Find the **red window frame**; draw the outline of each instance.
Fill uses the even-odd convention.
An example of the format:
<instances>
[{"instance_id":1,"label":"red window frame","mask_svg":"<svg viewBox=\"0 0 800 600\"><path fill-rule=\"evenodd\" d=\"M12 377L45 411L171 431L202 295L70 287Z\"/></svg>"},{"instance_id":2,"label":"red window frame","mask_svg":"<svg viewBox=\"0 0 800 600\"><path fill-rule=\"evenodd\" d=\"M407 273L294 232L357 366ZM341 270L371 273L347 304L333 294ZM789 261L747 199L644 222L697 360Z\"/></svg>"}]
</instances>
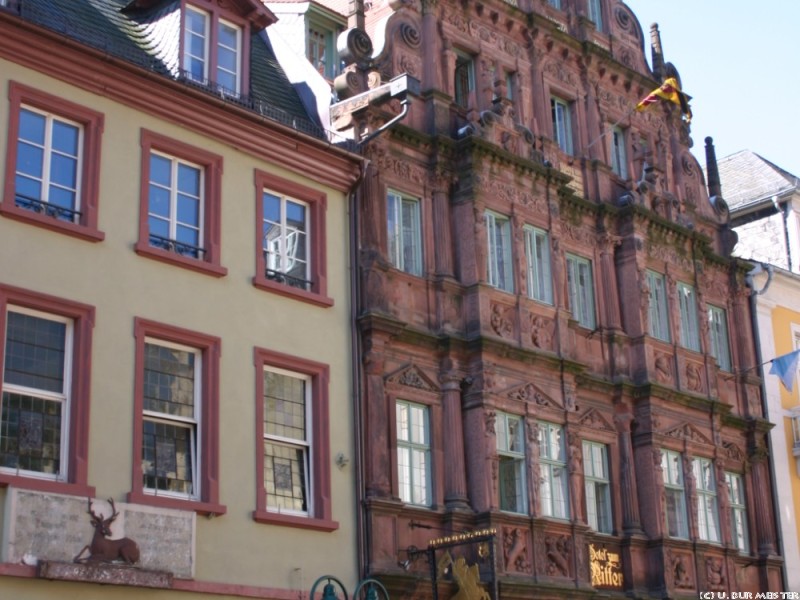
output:
<instances>
[{"instance_id":1,"label":"red window frame","mask_svg":"<svg viewBox=\"0 0 800 600\"><path fill-rule=\"evenodd\" d=\"M226 507L219 502L219 366L221 351L221 340L216 337L136 317L134 321L135 358L133 438L133 463L132 488L128 495L128 501L136 503L174 509L190 510L207 515L220 515L226 513ZM200 351L203 359L200 378L202 407L199 427L200 439L196 452L199 464L197 475L202 497L195 500L145 493L141 463L143 436L144 351L146 338L155 339L191 347Z\"/></svg>"},{"instance_id":2,"label":"red window frame","mask_svg":"<svg viewBox=\"0 0 800 600\"><path fill-rule=\"evenodd\" d=\"M327 296L327 257L326 224L327 196L324 192L287 180L266 172L255 170L256 201L255 229L256 241L256 271L252 281L255 287L323 307L333 306L334 300ZM304 202L308 205L311 223L308 233L310 240L310 249L309 253L310 265L309 276L312 283L310 291L294 287L287 284L271 280L266 277L266 264L263 253L262 234L263 196L264 189Z\"/></svg>"},{"instance_id":3,"label":"red window frame","mask_svg":"<svg viewBox=\"0 0 800 600\"><path fill-rule=\"evenodd\" d=\"M220 156L148 130L141 130L141 168L139 224L139 235L134 250L142 256L217 277L221 277L227 274L227 269L221 265L221 184L223 160ZM153 150L200 165L204 169L203 210L203 244L204 252L202 258L187 257L164 249L152 246L149 241L148 209L149 205L150 156Z\"/></svg>"},{"instance_id":4,"label":"red window frame","mask_svg":"<svg viewBox=\"0 0 800 600\"><path fill-rule=\"evenodd\" d=\"M254 360L256 375L255 421L256 427L256 460L257 504L252 518L259 523L282 525L329 532L339 529L339 523L332 518L329 419L329 385L330 371L328 365L261 348L254 348ZM263 426L264 413L263 406L264 387L263 373L265 366L288 370L311 377L311 409L313 422L311 440L311 453L309 478L313 512L307 516L291 515L267 510L264 479Z\"/></svg>"},{"instance_id":5,"label":"red window frame","mask_svg":"<svg viewBox=\"0 0 800 600\"><path fill-rule=\"evenodd\" d=\"M102 241L105 237L104 232L98 230L98 213L101 146L105 115L96 111L11 80L9 87L9 122L6 155L6 175L2 201L0 201L0 214L29 224L65 234L92 242ZM29 106L78 123L83 127L83 146L81 150L81 186L79 197L81 215L78 223L68 222L16 206L15 199L15 174L17 166L17 145L19 134L20 111L23 106Z\"/></svg>"},{"instance_id":6,"label":"red window frame","mask_svg":"<svg viewBox=\"0 0 800 600\"><path fill-rule=\"evenodd\" d=\"M67 426L69 430L66 467L67 481L58 481L5 473L0 473L0 487L10 486L46 492L86 496L95 496L95 488L88 485L88 453L89 439L92 339L92 335L95 319L95 307L11 286L0 284L0 371L5 363L6 317L8 306L12 305L39 311L70 319L73 323L72 362L69 419Z\"/></svg>"}]
</instances>

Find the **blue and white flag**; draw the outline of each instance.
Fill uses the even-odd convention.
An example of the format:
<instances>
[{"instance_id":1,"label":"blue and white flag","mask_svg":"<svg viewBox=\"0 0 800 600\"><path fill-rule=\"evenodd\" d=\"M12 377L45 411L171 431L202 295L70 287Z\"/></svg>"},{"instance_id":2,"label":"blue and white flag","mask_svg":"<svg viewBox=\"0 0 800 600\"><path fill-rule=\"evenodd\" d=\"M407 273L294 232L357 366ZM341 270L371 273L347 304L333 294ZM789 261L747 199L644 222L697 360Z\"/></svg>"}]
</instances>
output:
<instances>
[{"instance_id":1,"label":"blue and white flag","mask_svg":"<svg viewBox=\"0 0 800 600\"><path fill-rule=\"evenodd\" d=\"M799 349L771 360L772 364L770 374L778 375L786 389L792 393L794 382L796 378L798 367L798 362L800 359L800 349Z\"/></svg>"}]
</instances>

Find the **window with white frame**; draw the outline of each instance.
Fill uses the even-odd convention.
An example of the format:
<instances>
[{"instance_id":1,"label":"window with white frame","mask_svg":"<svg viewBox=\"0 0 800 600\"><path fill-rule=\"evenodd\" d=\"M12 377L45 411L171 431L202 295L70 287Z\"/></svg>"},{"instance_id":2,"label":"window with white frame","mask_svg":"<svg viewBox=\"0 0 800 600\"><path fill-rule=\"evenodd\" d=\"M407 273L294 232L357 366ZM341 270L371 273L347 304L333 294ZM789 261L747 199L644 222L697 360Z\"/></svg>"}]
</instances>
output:
<instances>
[{"instance_id":1,"label":"window with white frame","mask_svg":"<svg viewBox=\"0 0 800 600\"><path fill-rule=\"evenodd\" d=\"M509 218L487 210L485 214L488 247L487 264L488 273L487 278L489 284L504 291L513 292L513 280L511 223Z\"/></svg>"},{"instance_id":2,"label":"window with white frame","mask_svg":"<svg viewBox=\"0 0 800 600\"><path fill-rule=\"evenodd\" d=\"M82 125L54 114L31 107L23 106L19 111L16 170L15 175L15 203L18 207L47 215L59 220L76 223L81 219L81 187L83 132Z\"/></svg>"},{"instance_id":3,"label":"window with white frame","mask_svg":"<svg viewBox=\"0 0 800 600\"><path fill-rule=\"evenodd\" d=\"M216 15L192 6L187 6L185 17L184 30L182 68L187 77L204 85L211 80L224 92L238 95L241 91L242 53L242 29L237 25L220 18Z\"/></svg>"},{"instance_id":4,"label":"window with white frame","mask_svg":"<svg viewBox=\"0 0 800 600\"><path fill-rule=\"evenodd\" d=\"M540 468L540 478L539 487L542 515L563 519L569 519L568 474L566 456L565 434L562 426L552 423L538 422L538 433Z\"/></svg>"},{"instance_id":5,"label":"window with white frame","mask_svg":"<svg viewBox=\"0 0 800 600\"><path fill-rule=\"evenodd\" d=\"M567 277L570 305L573 318L582 326L593 330L596 325L594 294L591 261L585 258L574 255L566 254Z\"/></svg>"},{"instance_id":6,"label":"window with white frame","mask_svg":"<svg viewBox=\"0 0 800 600\"><path fill-rule=\"evenodd\" d=\"M670 341L668 298L666 292L666 284L664 275L650 270L646 271L647 282L650 292L648 314L650 335L660 340L668 342Z\"/></svg>"},{"instance_id":7,"label":"window with white frame","mask_svg":"<svg viewBox=\"0 0 800 600\"><path fill-rule=\"evenodd\" d=\"M608 453L606 444L587 441L582 442L587 518L589 526L596 531L603 533L612 533L612 520L610 486L610 480L608 468Z\"/></svg>"},{"instance_id":8,"label":"window with white frame","mask_svg":"<svg viewBox=\"0 0 800 600\"><path fill-rule=\"evenodd\" d=\"M420 200L389 190L387 201L388 243L389 258L393 265L399 269L414 275L422 275L422 254Z\"/></svg>"},{"instance_id":9,"label":"window with white frame","mask_svg":"<svg viewBox=\"0 0 800 600\"><path fill-rule=\"evenodd\" d=\"M727 322L727 315L725 309L717 307L712 305L708 305L708 313L710 344L710 354L715 358L720 369L730 372L732 368Z\"/></svg>"},{"instance_id":10,"label":"window with white frame","mask_svg":"<svg viewBox=\"0 0 800 600\"><path fill-rule=\"evenodd\" d=\"M199 498L198 456L201 409L201 393L202 353L199 349L149 338L144 343L142 464L143 478L143 487L146 493L172 495L189 498Z\"/></svg>"},{"instance_id":11,"label":"window with white frame","mask_svg":"<svg viewBox=\"0 0 800 600\"><path fill-rule=\"evenodd\" d=\"M688 538L688 529L682 457L680 453L669 450L662 450L662 468L665 504L665 514L668 536L676 538Z\"/></svg>"},{"instance_id":12,"label":"window with white frame","mask_svg":"<svg viewBox=\"0 0 800 600\"><path fill-rule=\"evenodd\" d=\"M700 351L700 335L698 327L698 321L696 295L694 287L685 283L679 282L677 288L679 300L680 316L680 330L681 346L688 349L696 351Z\"/></svg>"},{"instance_id":13,"label":"window with white frame","mask_svg":"<svg viewBox=\"0 0 800 600\"><path fill-rule=\"evenodd\" d=\"M340 73L340 64L336 44L337 35L341 29L340 25L320 16L309 16L307 30L307 58L322 76L329 80L333 79Z\"/></svg>"},{"instance_id":14,"label":"window with white frame","mask_svg":"<svg viewBox=\"0 0 800 600\"><path fill-rule=\"evenodd\" d=\"M199 165L159 152L151 151L150 156L148 190L148 218L149 244L154 247L172 251L179 255L194 258L203 258L204 206L204 169Z\"/></svg>"},{"instance_id":15,"label":"window with white frame","mask_svg":"<svg viewBox=\"0 0 800 600\"><path fill-rule=\"evenodd\" d=\"M720 536L716 480L714 466L711 460L704 458L693 458L693 471L696 484L698 535L701 540L718 543L720 542Z\"/></svg>"},{"instance_id":16,"label":"window with white frame","mask_svg":"<svg viewBox=\"0 0 800 600\"><path fill-rule=\"evenodd\" d=\"M627 163L626 140L625 132L620 126L614 126L611 131L610 141L611 145L611 165L612 171L622 179L627 179L628 175L627 168Z\"/></svg>"},{"instance_id":17,"label":"window with white frame","mask_svg":"<svg viewBox=\"0 0 800 600\"><path fill-rule=\"evenodd\" d=\"M527 496L525 470L524 423L521 417L497 412L496 423L496 444L499 464L498 477L500 509L505 511L519 513L527 513Z\"/></svg>"},{"instance_id":18,"label":"window with white frame","mask_svg":"<svg viewBox=\"0 0 800 600\"><path fill-rule=\"evenodd\" d=\"M398 476L399 496L406 503L424 506L431 506L431 487L429 411L426 406L405 401L396 401L396 412Z\"/></svg>"},{"instance_id":19,"label":"window with white frame","mask_svg":"<svg viewBox=\"0 0 800 600\"><path fill-rule=\"evenodd\" d=\"M595 25L595 27L598 32L602 32L604 29L602 14L602 9L601 0L587 0L587 9L588 17Z\"/></svg>"},{"instance_id":20,"label":"window with white frame","mask_svg":"<svg viewBox=\"0 0 800 600\"><path fill-rule=\"evenodd\" d=\"M454 102L458 105L464 108L468 108L469 94L475 90L475 70L473 57L463 52L457 51L454 78Z\"/></svg>"},{"instance_id":21,"label":"window with white frame","mask_svg":"<svg viewBox=\"0 0 800 600\"><path fill-rule=\"evenodd\" d=\"M747 513L745 498L744 482L742 475L726 471L725 476L729 491L731 530L733 544L739 551L745 553L749 552L749 539Z\"/></svg>"},{"instance_id":22,"label":"window with white frame","mask_svg":"<svg viewBox=\"0 0 800 600\"><path fill-rule=\"evenodd\" d=\"M2 387L2 410L0 418L0 471L63 481L67 478L67 454L69 447L69 428L71 404L71 390L73 323L71 319L10 305L6 313L5 350Z\"/></svg>"},{"instance_id":23,"label":"window with white frame","mask_svg":"<svg viewBox=\"0 0 800 600\"><path fill-rule=\"evenodd\" d=\"M312 513L309 475L311 449L310 380L308 376L266 366L263 373L264 382L263 441L264 465L264 482L266 494L266 510L306 515Z\"/></svg>"},{"instance_id":24,"label":"window with white frame","mask_svg":"<svg viewBox=\"0 0 800 600\"><path fill-rule=\"evenodd\" d=\"M528 296L543 303L553 304L552 279L550 261L549 237L547 232L532 226L526 225L524 229L525 249L526 255Z\"/></svg>"},{"instance_id":25,"label":"window with white frame","mask_svg":"<svg viewBox=\"0 0 800 600\"><path fill-rule=\"evenodd\" d=\"M307 290L311 288L309 259L310 255L309 249L310 213L309 207L306 203L284 195L264 190L262 200L263 204L262 225L262 248L265 260L266 278Z\"/></svg>"},{"instance_id":26,"label":"window with white frame","mask_svg":"<svg viewBox=\"0 0 800 600\"><path fill-rule=\"evenodd\" d=\"M566 101L556 97L551 97L551 111L553 127L553 137L562 151L570 155L574 153L572 124L571 123L571 105Z\"/></svg>"}]
</instances>

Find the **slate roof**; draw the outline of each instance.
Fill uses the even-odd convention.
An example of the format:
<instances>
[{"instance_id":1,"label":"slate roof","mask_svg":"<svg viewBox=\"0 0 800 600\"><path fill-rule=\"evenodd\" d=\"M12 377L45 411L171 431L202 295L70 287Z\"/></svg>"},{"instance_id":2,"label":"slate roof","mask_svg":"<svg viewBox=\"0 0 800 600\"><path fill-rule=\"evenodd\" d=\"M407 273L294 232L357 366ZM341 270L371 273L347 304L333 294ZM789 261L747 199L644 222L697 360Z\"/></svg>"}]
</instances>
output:
<instances>
[{"instance_id":1,"label":"slate roof","mask_svg":"<svg viewBox=\"0 0 800 600\"><path fill-rule=\"evenodd\" d=\"M721 184L722 195L732 212L740 211L764 201L769 201L772 196L779 196L797 189L800 183L794 175L782 169L755 153L748 150L744 150L718 160L718 166Z\"/></svg>"},{"instance_id":2,"label":"slate roof","mask_svg":"<svg viewBox=\"0 0 800 600\"><path fill-rule=\"evenodd\" d=\"M23 19L59 33L64 36L123 60L173 79L179 79L179 0L156 1L150 9L122 12L131 0L17 0L18 12ZM226 96L227 100L259 113L263 116L318 138L325 138L324 132L315 118L307 112L298 94L279 64L265 30L252 34L250 48L250 92L238 98ZM186 84L218 94L212 87L188 82Z\"/></svg>"}]
</instances>

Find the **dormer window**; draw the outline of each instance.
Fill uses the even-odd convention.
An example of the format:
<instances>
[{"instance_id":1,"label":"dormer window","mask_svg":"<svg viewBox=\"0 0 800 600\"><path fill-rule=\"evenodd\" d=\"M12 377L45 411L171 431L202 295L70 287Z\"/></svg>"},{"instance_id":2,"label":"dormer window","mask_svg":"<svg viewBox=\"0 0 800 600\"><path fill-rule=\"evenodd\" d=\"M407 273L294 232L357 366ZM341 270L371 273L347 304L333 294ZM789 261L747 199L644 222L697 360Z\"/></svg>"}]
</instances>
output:
<instances>
[{"instance_id":1,"label":"dormer window","mask_svg":"<svg viewBox=\"0 0 800 600\"><path fill-rule=\"evenodd\" d=\"M236 95L241 94L242 54L242 28L211 13L192 6L186 6L182 68L188 78L199 83L215 85L225 93Z\"/></svg>"},{"instance_id":2,"label":"dormer window","mask_svg":"<svg viewBox=\"0 0 800 600\"><path fill-rule=\"evenodd\" d=\"M336 45L337 36L344 28L343 23L337 21L334 14L324 13L312 4L306 16L306 55L308 59L321 75L329 80L333 79L342 71Z\"/></svg>"}]
</instances>

